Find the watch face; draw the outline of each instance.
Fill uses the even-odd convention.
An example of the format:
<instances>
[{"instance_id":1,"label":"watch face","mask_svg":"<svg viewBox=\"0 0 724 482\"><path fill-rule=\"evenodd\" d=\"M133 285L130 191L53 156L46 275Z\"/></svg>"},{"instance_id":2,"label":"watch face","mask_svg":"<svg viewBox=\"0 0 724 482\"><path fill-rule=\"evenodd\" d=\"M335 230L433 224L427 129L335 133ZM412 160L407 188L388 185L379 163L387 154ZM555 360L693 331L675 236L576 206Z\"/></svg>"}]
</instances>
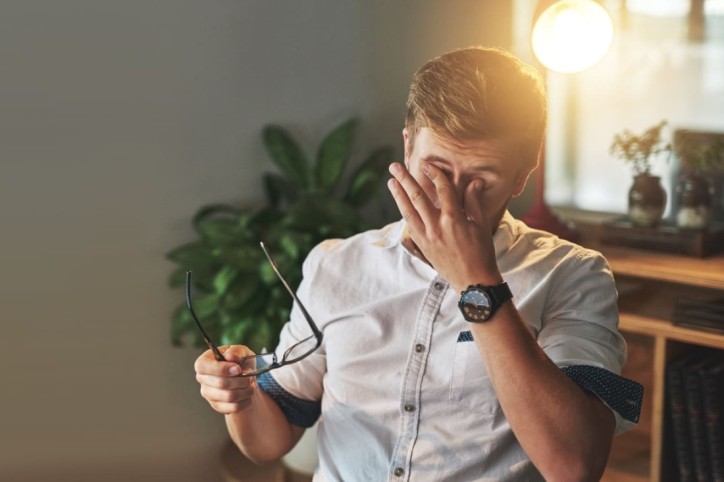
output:
<instances>
[{"instance_id":1,"label":"watch face","mask_svg":"<svg viewBox=\"0 0 724 482\"><path fill-rule=\"evenodd\" d=\"M479 290L467 290L462 296L461 301L461 306L465 316L470 320L483 321L488 319L491 314L491 302L487 294Z\"/></svg>"}]
</instances>

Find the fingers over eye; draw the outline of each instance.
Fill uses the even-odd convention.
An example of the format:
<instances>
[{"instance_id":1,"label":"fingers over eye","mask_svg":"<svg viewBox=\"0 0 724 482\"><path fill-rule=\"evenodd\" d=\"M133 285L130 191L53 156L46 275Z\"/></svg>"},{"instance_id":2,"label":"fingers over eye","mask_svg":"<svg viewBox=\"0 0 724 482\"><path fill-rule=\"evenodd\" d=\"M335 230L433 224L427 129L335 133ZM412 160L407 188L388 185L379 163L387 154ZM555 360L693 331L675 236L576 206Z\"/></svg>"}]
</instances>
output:
<instances>
[{"instance_id":1,"label":"fingers over eye","mask_svg":"<svg viewBox=\"0 0 724 482\"><path fill-rule=\"evenodd\" d=\"M431 216L432 207L430 202L425 193L414 178L398 163L393 163L390 167L390 171L395 177L388 182L388 186L399 209L401 214L413 231L419 232L423 232L426 220Z\"/></svg>"},{"instance_id":2,"label":"fingers over eye","mask_svg":"<svg viewBox=\"0 0 724 482\"><path fill-rule=\"evenodd\" d=\"M419 212L424 215L431 205L430 201L422 188L410 173L398 163L393 163L390 167L390 172L399 183L404 190L410 200Z\"/></svg>"},{"instance_id":3,"label":"fingers over eye","mask_svg":"<svg viewBox=\"0 0 724 482\"><path fill-rule=\"evenodd\" d=\"M454 215L460 213L461 209L454 188L449 179L442 170L433 164L425 163L422 167L423 172L432 182L436 189L441 211L447 214Z\"/></svg>"}]
</instances>

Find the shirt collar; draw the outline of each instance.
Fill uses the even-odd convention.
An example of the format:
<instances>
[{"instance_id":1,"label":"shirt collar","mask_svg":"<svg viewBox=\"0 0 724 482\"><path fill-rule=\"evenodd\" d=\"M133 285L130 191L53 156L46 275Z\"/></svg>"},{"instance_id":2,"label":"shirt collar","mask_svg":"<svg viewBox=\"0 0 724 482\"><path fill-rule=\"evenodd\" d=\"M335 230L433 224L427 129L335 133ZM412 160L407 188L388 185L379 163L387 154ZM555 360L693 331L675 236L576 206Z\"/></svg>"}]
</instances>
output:
<instances>
[{"instance_id":1,"label":"shirt collar","mask_svg":"<svg viewBox=\"0 0 724 482\"><path fill-rule=\"evenodd\" d=\"M496 257L499 257L508 250L515 240L516 233L515 218L506 210L493 237L494 246L496 253ZM390 248L401 245L402 236L406 228L406 222L402 219L386 226L381 230L380 237L374 244L381 247Z\"/></svg>"}]
</instances>

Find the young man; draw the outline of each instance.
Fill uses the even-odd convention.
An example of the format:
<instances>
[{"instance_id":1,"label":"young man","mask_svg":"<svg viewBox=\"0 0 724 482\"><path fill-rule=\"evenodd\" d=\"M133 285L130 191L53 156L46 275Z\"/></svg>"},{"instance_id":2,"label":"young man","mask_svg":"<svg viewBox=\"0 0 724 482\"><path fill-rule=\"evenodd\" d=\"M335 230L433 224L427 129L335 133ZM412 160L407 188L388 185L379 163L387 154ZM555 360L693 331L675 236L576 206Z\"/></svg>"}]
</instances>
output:
<instances>
[{"instance_id":1,"label":"young man","mask_svg":"<svg viewBox=\"0 0 724 482\"><path fill-rule=\"evenodd\" d=\"M604 470L614 432L623 430L637 421L641 400L640 386L617 375L626 358L625 344L619 333L615 286L609 269L602 255L523 225L505 210L511 197L520 194L538 158L547 119L545 96L539 75L510 54L499 49L471 48L447 53L425 64L415 75L410 90L404 135L405 164L392 164L388 186L404 220L345 240L329 240L315 248L304 263L304 279L297 293L325 335L321 347L305 359L254 378L237 377L240 367L234 362L251 352L244 346L229 346L221 363L208 352L199 357L195 366L202 393L216 411L225 414L230 435L246 456L260 462L277 459L291 449L304 431L321 416L318 433L319 464L314 481L541 480L598 480ZM278 354L311 332L297 306L282 333Z\"/></svg>"}]
</instances>

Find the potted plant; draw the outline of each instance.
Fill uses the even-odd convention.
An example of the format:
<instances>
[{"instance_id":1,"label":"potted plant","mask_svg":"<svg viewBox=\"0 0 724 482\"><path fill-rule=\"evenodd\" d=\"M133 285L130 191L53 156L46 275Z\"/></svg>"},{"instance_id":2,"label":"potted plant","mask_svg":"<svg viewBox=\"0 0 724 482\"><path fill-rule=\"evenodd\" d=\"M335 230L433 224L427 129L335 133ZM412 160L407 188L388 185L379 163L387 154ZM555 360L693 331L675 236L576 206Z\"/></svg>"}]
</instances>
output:
<instances>
[{"instance_id":1,"label":"potted plant","mask_svg":"<svg viewBox=\"0 0 724 482\"><path fill-rule=\"evenodd\" d=\"M394 151L389 146L376 149L354 172L346 183L341 182L347 166L358 121L351 118L333 129L322 142L312 163L287 130L277 124L263 127L262 137L265 148L280 172L265 174L262 180L266 196L266 204L256 209L247 209L220 203L201 207L190 221L199 238L169 251L165 257L177 265L169 279L171 288L183 288L186 270L193 270L194 308L212 339L221 344L245 344L255 351L275 348L281 328L288 319L292 302L288 294L276 278L259 245L263 240L274 255L280 268L294 289L302 279L302 262L313 247L324 239L349 236L371 227L370 221L363 218L361 208L372 199L385 178ZM176 345L206 346L184 304L180 302L171 319L171 341Z\"/></svg>"},{"instance_id":2,"label":"potted plant","mask_svg":"<svg viewBox=\"0 0 724 482\"><path fill-rule=\"evenodd\" d=\"M629 191L628 202L628 217L634 225L645 227L655 227L660 223L666 203L666 192L662 187L660 177L651 174L652 162L665 154L667 161L672 151L671 144L665 141L662 136L662 131L668 122L664 120L647 129L640 136L626 129L615 135L610 148L610 154L621 159L630 165L634 176L633 183Z\"/></svg>"},{"instance_id":3,"label":"potted plant","mask_svg":"<svg viewBox=\"0 0 724 482\"><path fill-rule=\"evenodd\" d=\"M713 187L709 181L707 174L718 172L724 172L724 142L721 136L709 133L684 129L679 129L674 134L674 151L679 161L680 172L676 190L676 223L679 228L686 229L704 229L708 227L711 219Z\"/></svg>"}]
</instances>

